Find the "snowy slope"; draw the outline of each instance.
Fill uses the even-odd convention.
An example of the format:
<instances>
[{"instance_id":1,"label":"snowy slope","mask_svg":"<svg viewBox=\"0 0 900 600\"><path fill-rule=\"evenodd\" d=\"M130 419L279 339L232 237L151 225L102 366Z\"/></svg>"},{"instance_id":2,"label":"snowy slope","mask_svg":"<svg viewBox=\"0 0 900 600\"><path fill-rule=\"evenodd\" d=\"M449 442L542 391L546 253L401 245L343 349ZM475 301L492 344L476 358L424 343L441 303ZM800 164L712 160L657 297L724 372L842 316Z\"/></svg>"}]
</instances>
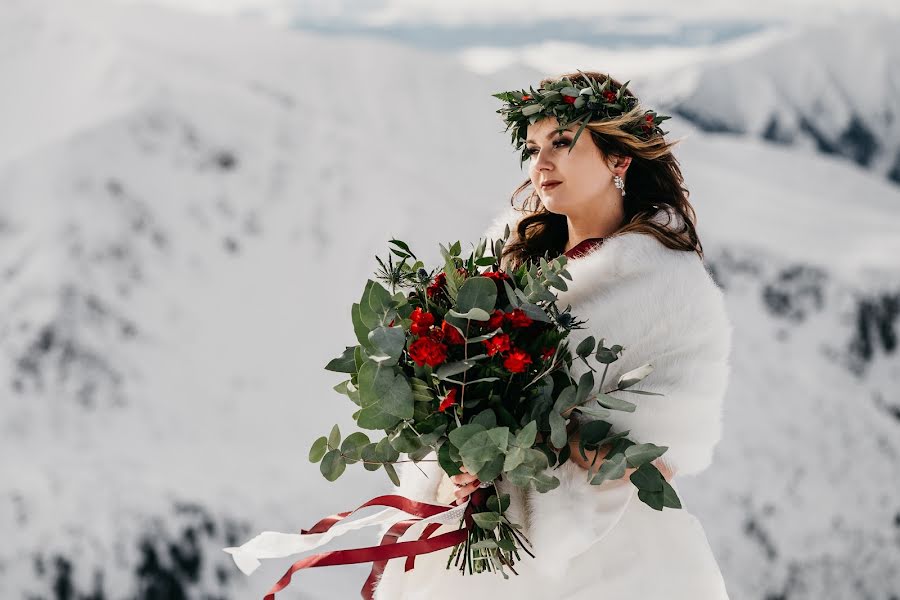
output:
<instances>
[{"instance_id":1,"label":"snowy slope","mask_svg":"<svg viewBox=\"0 0 900 600\"><path fill-rule=\"evenodd\" d=\"M896 42L900 26L900 19L884 17L852 17L812 27L792 27L738 52L711 52L699 61L648 83L647 92L664 99L666 107L708 131L746 134L775 142L841 157L884 176L894 183L900 183L900 45Z\"/></svg>"},{"instance_id":2,"label":"snowy slope","mask_svg":"<svg viewBox=\"0 0 900 600\"><path fill-rule=\"evenodd\" d=\"M336 422L349 432L351 405L329 389L338 379L321 367L353 338L346 315L389 236L400 236L433 258L435 242L476 236L522 177L490 96L507 83L472 75L448 58L381 42L329 38L142 7L83 2L75 7L15 0L0 15L0 75L5 91L0 102L0 383L6 389L0 415L0 527L7 541L0 550L0 597L259 598L290 563L267 564L250 579L239 573L221 549L264 529L292 531L386 489L386 478L352 469L333 485L305 460L309 443ZM727 401L726 436L713 469L679 485L710 536L733 596L752 598L789 590L791 597L816 597L817 585L852 593L853 577L832 582L824 563L851 559L872 596L900 586L893 521L900 507L894 476L900 466L900 429L896 341L900 218L897 189L841 161L739 138L710 137L677 119L672 133L687 136L680 153L712 269L725 288L737 327L735 373ZM307 598L356 597L364 566L302 573L287 594Z\"/></svg>"}]
</instances>

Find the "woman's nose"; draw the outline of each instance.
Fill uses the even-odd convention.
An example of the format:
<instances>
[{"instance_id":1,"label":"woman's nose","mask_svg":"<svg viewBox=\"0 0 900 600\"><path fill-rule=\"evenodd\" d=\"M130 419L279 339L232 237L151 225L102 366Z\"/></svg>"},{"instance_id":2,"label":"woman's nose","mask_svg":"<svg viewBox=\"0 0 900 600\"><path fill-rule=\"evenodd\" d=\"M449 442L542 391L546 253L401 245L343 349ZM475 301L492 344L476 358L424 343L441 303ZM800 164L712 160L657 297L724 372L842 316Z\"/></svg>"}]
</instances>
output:
<instances>
[{"instance_id":1,"label":"woman's nose","mask_svg":"<svg viewBox=\"0 0 900 600\"><path fill-rule=\"evenodd\" d=\"M542 150L538 152L535 162L535 170L543 170L552 169L553 165L549 158L549 154L546 150Z\"/></svg>"}]
</instances>

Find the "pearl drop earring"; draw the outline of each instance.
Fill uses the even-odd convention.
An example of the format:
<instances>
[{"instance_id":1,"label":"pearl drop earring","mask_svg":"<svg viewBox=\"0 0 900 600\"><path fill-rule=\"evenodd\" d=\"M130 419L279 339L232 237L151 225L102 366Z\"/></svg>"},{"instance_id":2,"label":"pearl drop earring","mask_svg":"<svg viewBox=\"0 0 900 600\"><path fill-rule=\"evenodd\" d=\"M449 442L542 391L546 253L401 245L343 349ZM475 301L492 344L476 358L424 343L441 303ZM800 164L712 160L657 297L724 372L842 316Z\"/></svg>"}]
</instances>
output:
<instances>
[{"instance_id":1,"label":"pearl drop earring","mask_svg":"<svg viewBox=\"0 0 900 600\"><path fill-rule=\"evenodd\" d=\"M621 190L622 197L623 195L624 197L626 193L624 189L624 181L619 175L615 175L614 178L614 184L617 189Z\"/></svg>"}]
</instances>

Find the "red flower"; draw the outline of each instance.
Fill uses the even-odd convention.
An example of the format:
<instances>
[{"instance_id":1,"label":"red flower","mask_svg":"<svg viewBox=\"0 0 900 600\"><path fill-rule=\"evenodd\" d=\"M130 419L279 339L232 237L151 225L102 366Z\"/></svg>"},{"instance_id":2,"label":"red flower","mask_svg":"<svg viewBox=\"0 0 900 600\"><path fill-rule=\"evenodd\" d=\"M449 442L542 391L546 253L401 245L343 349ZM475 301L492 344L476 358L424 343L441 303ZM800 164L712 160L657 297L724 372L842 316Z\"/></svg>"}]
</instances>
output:
<instances>
[{"instance_id":1,"label":"red flower","mask_svg":"<svg viewBox=\"0 0 900 600\"><path fill-rule=\"evenodd\" d=\"M509 351L511 348L509 334L501 333L483 341L483 343L489 356L493 356L498 353Z\"/></svg>"},{"instance_id":2,"label":"red flower","mask_svg":"<svg viewBox=\"0 0 900 600\"><path fill-rule=\"evenodd\" d=\"M513 327L520 328L530 326L533 322L531 318L526 315L522 309L517 308L506 315L507 320L511 323Z\"/></svg>"},{"instance_id":3,"label":"red flower","mask_svg":"<svg viewBox=\"0 0 900 600\"><path fill-rule=\"evenodd\" d=\"M446 284L446 274L443 272L439 272L436 276L432 284L429 285L426 289L427 297L432 298L444 288Z\"/></svg>"},{"instance_id":4,"label":"red flower","mask_svg":"<svg viewBox=\"0 0 900 600\"><path fill-rule=\"evenodd\" d=\"M503 366L509 371L513 373L520 373L525 371L528 365L532 363L532 360L528 353L520 349L512 349L503 362Z\"/></svg>"},{"instance_id":5,"label":"red flower","mask_svg":"<svg viewBox=\"0 0 900 600\"><path fill-rule=\"evenodd\" d=\"M612 91L607 91L603 94L608 103L612 103L616 101L616 93Z\"/></svg>"},{"instance_id":6,"label":"red flower","mask_svg":"<svg viewBox=\"0 0 900 600\"><path fill-rule=\"evenodd\" d=\"M652 124L654 120L654 116L652 113L648 113L645 117L645 119L647 122Z\"/></svg>"},{"instance_id":7,"label":"red flower","mask_svg":"<svg viewBox=\"0 0 900 600\"><path fill-rule=\"evenodd\" d=\"M443 321L440 330L442 334L442 339L452 345L460 345L465 343L465 339L456 328L451 325L446 321Z\"/></svg>"},{"instance_id":8,"label":"red flower","mask_svg":"<svg viewBox=\"0 0 900 600\"><path fill-rule=\"evenodd\" d=\"M555 348L545 348L542 352L541 356L541 360L546 361L550 359L554 356L555 352Z\"/></svg>"},{"instance_id":9,"label":"red flower","mask_svg":"<svg viewBox=\"0 0 900 600\"><path fill-rule=\"evenodd\" d=\"M447 357L447 347L442 343L434 340L429 337L420 337L409 345L409 355L416 364L421 367L427 364L434 367L444 362Z\"/></svg>"},{"instance_id":10,"label":"red flower","mask_svg":"<svg viewBox=\"0 0 900 600\"><path fill-rule=\"evenodd\" d=\"M532 96L528 95L523 95L522 100L525 101L532 100Z\"/></svg>"},{"instance_id":11,"label":"red flower","mask_svg":"<svg viewBox=\"0 0 900 600\"><path fill-rule=\"evenodd\" d=\"M502 326L506 315L503 311L499 309L495 309L491 314L491 318L487 322L486 327L491 330L494 330Z\"/></svg>"},{"instance_id":12,"label":"red flower","mask_svg":"<svg viewBox=\"0 0 900 600\"><path fill-rule=\"evenodd\" d=\"M564 102L569 103L567 104L572 104L576 101L576 97L564 95L562 97Z\"/></svg>"},{"instance_id":13,"label":"red flower","mask_svg":"<svg viewBox=\"0 0 900 600\"><path fill-rule=\"evenodd\" d=\"M502 271L487 271L483 273L482 272L482 276L486 277L495 281L509 280L510 278L508 274Z\"/></svg>"},{"instance_id":14,"label":"red flower","mask_svg":"<svg viewBox=\"0 0 900 600\"><path fill-rule=\"evenodd\" d=\"M415 335L424 335L434 323L434 315L428 312L423 311L421 307L417 307L410 316L412 323L409 331Z\"/></svg>"},{"instance_id":15,"label":"red flower","mask_svg":"<svg viewBox=\"0 0 900 600\"><path fill-rule=\"evenodd\" d=\"M438 409L440 412L444 412L449 408L457 403L457 388L451 388L447 394L442 400Z\"/></svg>"}]
</instances>

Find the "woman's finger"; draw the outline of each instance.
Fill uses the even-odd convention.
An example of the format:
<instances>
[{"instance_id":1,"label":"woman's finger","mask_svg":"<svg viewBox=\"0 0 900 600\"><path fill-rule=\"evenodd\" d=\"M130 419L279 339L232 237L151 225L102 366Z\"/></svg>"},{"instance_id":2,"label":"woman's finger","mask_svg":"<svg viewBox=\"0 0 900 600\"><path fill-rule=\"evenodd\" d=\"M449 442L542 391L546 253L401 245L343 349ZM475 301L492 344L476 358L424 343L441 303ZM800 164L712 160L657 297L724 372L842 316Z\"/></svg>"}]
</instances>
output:
<instances>
[{"instance_id":1,"label":"woman's finger","mask_svg":"<svg viewBox=\"0 0 900 600\"><path fill-rule=\"evenodd\" d=\"M455 504L459 505L470 495L478 488L480 482L476 479L471 483L460 488L455 491L454 494L457 499Z\"/></svg>"},{"instance_id":2,"label":"woman's finger","mask_svg":"<svg viewBox=\"0 0 900 600\"><path fill-rule=\"evenodd\" d=\"M458 486L470 483L476 479L476 476L468 474L461 474L450 477L451 481Z\"/></svg>"}]
</instances>

